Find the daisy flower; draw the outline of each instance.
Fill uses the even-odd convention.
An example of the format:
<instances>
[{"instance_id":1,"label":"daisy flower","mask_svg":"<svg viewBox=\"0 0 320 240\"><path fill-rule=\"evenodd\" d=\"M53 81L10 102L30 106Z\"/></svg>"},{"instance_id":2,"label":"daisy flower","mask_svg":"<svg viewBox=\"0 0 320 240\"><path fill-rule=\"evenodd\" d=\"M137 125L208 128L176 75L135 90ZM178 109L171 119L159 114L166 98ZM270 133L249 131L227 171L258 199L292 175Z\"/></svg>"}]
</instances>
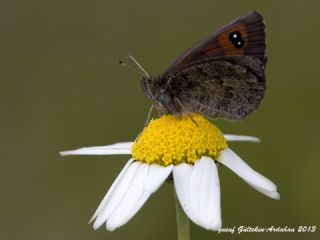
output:
<instances>
[{"instance_id":1,"label":"daisy flower","mask_svg":"<svg viewBox=\"0 0 320 240\"><path fill-rule=\"evenodd\" d=\"M220 181L218 175L217 162L231 170L256 190L269 197L276 199L280 198L276 185L268 179L252 169L234 152L228 146L228 141L248 141L259 142L257 138L247 136L225 135L215 126L200 115L196 114L192 116L196 124L187 116L178 118L170 115L166 115L151 121L135 142L124 142L106 146L91 147L61 152L61 155L98 155L131 154L132 158L128 161L99 205L90 222L94 222L93 226L95 230L105 223L107 230L112 231L128 222L139 210L148 199L171 175L177 197L184 212L194 223L208 230L217 230L221 228Z\"/></svg>"}]
</instances>

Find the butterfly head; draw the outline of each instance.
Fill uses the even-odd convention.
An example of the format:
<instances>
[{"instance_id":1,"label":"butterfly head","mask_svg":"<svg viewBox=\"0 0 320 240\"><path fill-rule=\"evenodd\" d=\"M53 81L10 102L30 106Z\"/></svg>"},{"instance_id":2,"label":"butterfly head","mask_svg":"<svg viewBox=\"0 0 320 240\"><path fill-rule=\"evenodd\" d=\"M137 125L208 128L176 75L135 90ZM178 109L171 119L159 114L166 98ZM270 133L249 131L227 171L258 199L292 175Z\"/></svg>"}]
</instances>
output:
<instances>
[{"instance_id":1,"label":"butterfly head","mask_svg":"<svg viewBox=\"0 0 320 240\"><path fill-rule=\"evenodd\" d=\"M181 106L175 100L176 96L172 93L170 84L168 84L169 80L168 81L168 76L164 75L161 76L148 78L144 76L141 82L143 91L148 98L152 100L155 100L155 104L157 108L161 111L165 113L176 115L181 115Z\"/></svg>"},{"instance_id":2,"label":"butterfly head","mask_svg":"<svg viewBox=\"0 0 320 240\"><path fill-rule=\"evenodd\" d=\"M141 83L142 89L145 94L149 99L154 100L157 98L158 94L158 88L156 86L155 81L156 83L155 78L151 77L143 77Z\"/></svg>"}]
</instances>

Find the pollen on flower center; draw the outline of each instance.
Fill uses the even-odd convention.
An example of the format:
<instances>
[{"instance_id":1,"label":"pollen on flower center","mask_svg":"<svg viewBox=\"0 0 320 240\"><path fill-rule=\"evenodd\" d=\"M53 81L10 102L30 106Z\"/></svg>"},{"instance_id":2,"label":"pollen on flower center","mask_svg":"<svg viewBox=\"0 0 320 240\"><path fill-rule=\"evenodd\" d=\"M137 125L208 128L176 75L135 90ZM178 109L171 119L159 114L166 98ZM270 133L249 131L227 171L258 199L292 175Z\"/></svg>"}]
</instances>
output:
<instances>
[{"instance_id":1,"label":"pollen on flower center","mask_svg":"<svg viewBox=\"0 0 320 240\"><path fill-rule=\"evenodd\" d=\"M228 147L223 134L218 128L199 114L195 114L191 117L197 124L197 125L191 120L189 116L177 117L170 115L166 115L156 120L152 120L149 124L143 131L138 139L133 145L132 150L133 159L151 164L152 163L156 163L165 166L172 164L176 165L184 162L192 164L202 156L208 156L215 160L220 151Z\"/></svg>"}]
</instances>

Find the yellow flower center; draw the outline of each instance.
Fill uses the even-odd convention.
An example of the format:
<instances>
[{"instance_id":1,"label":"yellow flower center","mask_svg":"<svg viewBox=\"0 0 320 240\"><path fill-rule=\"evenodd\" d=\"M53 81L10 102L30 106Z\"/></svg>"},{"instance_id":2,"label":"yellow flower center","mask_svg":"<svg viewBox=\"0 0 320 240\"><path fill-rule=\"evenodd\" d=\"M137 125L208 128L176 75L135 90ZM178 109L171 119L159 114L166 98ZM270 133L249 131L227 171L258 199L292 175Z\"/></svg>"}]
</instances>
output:
<instances>
[{"instance_id":1,"label":"yellow flower center","mask_svg":"<svg viewBox=\"0 0 320 240\"><path fill-rule=\"evenodd\" d=\"M202 156L208 156L215 160L220 151L228 147L226 140L219 129L199 114L195 114L191 117L197 124L192 121L189 116L177 117L170 115L166 115L156 120L152 120L149 124L143 131L140 136L133 145L132 150L133 159L151 164L154 163L165 166L172 164L176 165L184 162L187 163L192 164Z\"/></svg>"}]
</instances>

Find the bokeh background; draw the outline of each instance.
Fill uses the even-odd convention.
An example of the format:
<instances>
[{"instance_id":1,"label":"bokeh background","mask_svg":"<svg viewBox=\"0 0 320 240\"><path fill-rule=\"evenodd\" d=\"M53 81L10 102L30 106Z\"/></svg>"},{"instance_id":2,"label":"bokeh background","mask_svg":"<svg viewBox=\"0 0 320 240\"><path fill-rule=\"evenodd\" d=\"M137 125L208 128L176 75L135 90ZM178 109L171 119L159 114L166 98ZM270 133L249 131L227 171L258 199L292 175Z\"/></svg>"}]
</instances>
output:
<instances>
[{"instance_id":1,"label":"bokeh background","mask_svg":"<svg viewBox=\"0 0 320 240\"><path fill-rule=\"evenodd\" d=\"M102 228L95 232L87 223L105 193L127 160L129 156L77 156L61 158L57 152L87 146L104 145L116 142L133 140L143 127L150 104L140 89L140 76L118 65L119 59L124 59L128 51L135 55L152 75L161 74L178 55L192 44L233 19L252 10L260 10L266 19L268 64L267 69L267 94L259 110L243 121L238 122L214 121L224 132L259 136L262 140L262 144L244 143L232 143L231 147L255 169L277 183L281 197L280 201L269 199L251 188L225 167L220 169L222 200L223 227L244 226L260 227L279 226L318 226L316 233L221 234L207 231L192 224L190 236L194 239L316 239L320 234L319 218L320 116L319 106L320 95L319 62L320 38L319 1L145 1L113 1L93 0L89 1L33 0L1 0L0 5L0 166L0 239L92 239L176 239L176 231L173 192L170 185L165 184L127 225L111 233Z\"/></svg>"}]
</instances>

